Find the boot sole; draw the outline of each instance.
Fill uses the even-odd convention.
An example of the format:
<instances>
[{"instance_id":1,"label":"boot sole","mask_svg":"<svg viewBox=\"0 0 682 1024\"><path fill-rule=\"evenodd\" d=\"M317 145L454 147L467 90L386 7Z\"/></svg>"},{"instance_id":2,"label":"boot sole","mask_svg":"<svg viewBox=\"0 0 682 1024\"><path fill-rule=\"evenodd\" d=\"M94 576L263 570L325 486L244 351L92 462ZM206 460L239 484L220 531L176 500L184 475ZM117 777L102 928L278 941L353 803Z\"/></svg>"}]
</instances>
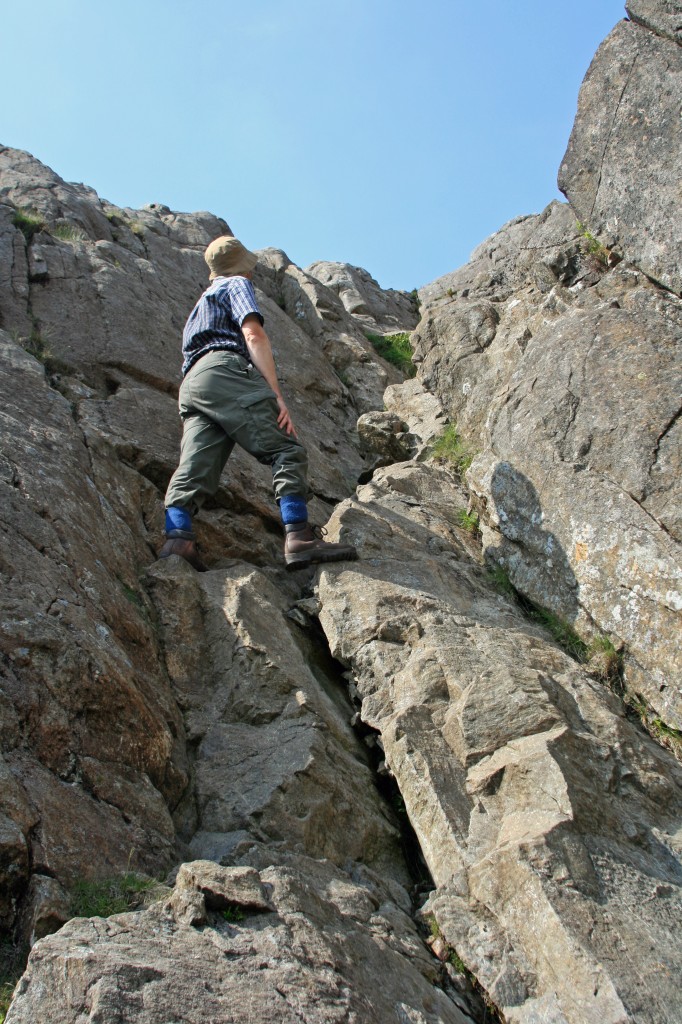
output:
<instances>
[{"instance_id":1,"label":"boot sole","mask_svg":"<svg viewBox=\"0 0 682 1024\"><path fill-rule=\"evenodd\" d=\"M322 564L327 562L348 561L352 561L357 560L357 553L353 551L328 553L314 552L289 555L285 556L286 566L286 570L290 572L304 569L308 566L315 564Z\"/></svg>"}]
</instances>

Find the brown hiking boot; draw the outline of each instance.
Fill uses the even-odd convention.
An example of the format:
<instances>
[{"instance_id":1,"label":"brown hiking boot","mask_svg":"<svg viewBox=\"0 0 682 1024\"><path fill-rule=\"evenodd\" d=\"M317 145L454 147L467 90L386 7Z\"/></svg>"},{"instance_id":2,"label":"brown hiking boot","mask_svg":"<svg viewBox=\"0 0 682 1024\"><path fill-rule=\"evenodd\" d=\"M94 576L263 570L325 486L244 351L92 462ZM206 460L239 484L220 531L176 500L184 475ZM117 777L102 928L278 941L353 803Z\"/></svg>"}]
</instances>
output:
<instances>
[{"instance_id":1,"label":"brown hiking boot","mask_svg":"<svg viewBox=\"0 0 682 1024\"><path fill-rule=\"evenodd\" d=\"M198 572L208 571L208 567L203 563L198 553L195 536L191 532L179 530L168 531L167 538L158 555L159 560L173 555L177 555L185 560Z\"/></svg>"},{"instance_id":2,"label":"brown hiking boot","mask_svg":"<svg viewBox=\"0 0 682 1024\"><path fill-rule=\"evenodd\" d=\"M305 568L311 564L345 560L354 560L358 557L356 549L353 545L327 542L323 538L326 533L324 528L317 526L311 526L307 523L295 523L285 525L286 536L284 548L286 567L289 572Z\"/></svg>"}]
</instances>

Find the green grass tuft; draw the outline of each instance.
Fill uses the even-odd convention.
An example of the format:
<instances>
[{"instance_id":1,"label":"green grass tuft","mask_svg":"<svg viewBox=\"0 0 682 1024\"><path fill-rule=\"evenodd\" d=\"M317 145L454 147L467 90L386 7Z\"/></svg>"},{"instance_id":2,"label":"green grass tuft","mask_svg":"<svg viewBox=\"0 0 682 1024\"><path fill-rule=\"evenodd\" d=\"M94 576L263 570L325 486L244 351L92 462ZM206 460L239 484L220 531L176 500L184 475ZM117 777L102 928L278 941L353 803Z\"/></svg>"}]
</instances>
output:
<instances>
[{"instance_id":1,"label":"green grass tuft","mask_svg":"<svg viewBox=\"0 0 682 1024\"><path fill-rule=\"evenodd\" d=\"M140 611L146 611L145 606L143 601L138 592L136 591L127 584L119 577L119 581L120 583L126 598L132 604Z\"/></svg>"},{"instance_id":2,"label":"green grass tuft","mask_svg":"<svg viewBox=\"0 0 682 1024\"><path fill-rule=\"evenodd\" d=\"M166 891L156 879L128 871L122 876L96 881L81 879L76 882L72 889L71 912L74 917L106 917L136 909L145 903L145 899L153 890Z\"/></svg>"},{"instance_id":3,"label":"green grass tuft","mask_svg":"<svg viewBox=\"0 0 682 1024\"><path fill-rule=\"evenodd\" d=\"M51 232L53 237L66 241L81 241L87 238L86 233L78 226L70 224L59 224Z\"/></svg>"},{"instance_id":4,"label":"green grass tuft","mask_svg":"<svg viewBox=\"0 0 682 1024\"><path fill-rule=\"evenodd\" d=\"M388 335L381 335L366 331L366 336L380 356L396 367L407 377L413 377L416 372L416 368L412 362L412 349L409 332L405 332Z\"/></svg>"},{"instance_id":5,"label":"green grass tuft","mask_svg":"<svg viewBox=\"0 0 682 1024\"><path fill-rule=\"evenodd\" d=\"M51 355L50 350L38 327L34 325L28 338L24 337L19 339L20 343L28 352L44 364Z\"/></svg>"},{"instance_id":6,"label":"green grass tuft","mask_svg":"<svg viewBox=\"0 0 682 1024\"><path fill-rule=\"evenodd\" d=\"M610 655L618 653L611 639L605 635L598 635L590 642L590 653L602 653Z\"/></svg>"},{"instance_id":7,"label":"green grass tuft","mask_svg":"<svg viewBox=\"0 0 682 1024\"><path fill-rule=\"evenodd\" d=\"M581 237L584 250L591 256L603 267L609 267L612 263L612 252L596 238L591 233L581 222L576 221L577 230Z\"/></svg>"},{"instance_id":8,"label":"green grass tuft","mask_svg":"<svg viewBox=\"0 0 682 1024\"><path fill-rule=\"evenodd\" d=\"M569 654L581 663L587 662L589 657L589 645L584 642L575 630L558 616L550 611L537 606L533 606L528 609L527 613L530 619L542 625L552 636L557 643Z\"/></svg>"},{"instance_id":9,"label":"green grass tuft","mask_svg":"<svg viewBox=\"0 0 682 1024\"><path fill-rule=\"evenodd\" d=\"M500 565L492 564L487 567L487 574L492 583L498 591L508 596L513 596L515 593L515 589L506 570Z\"/></svg>"},{"instance_id":10,"label":"green grass tuft","mask_svg":"<svg viewBox=\"0 0 682 1024\"><path fill-rule=\"evenodd\" d=\"M663 746L672 751L678 760L682 761L682 731L670 726L661 719L654 710L641 696L628 693L621 693L622 697L626 705L639 720L647 732Z\"/></svg>"},{"instance_id":11,"label":"green grass tuft","mask_svg":"<svg viewBox=\"0 0 682 1024\"><path fill-rule=\"evenodd\" d=\"M34 210L22 208L16 208L13 217L13 224L22 231L27 242L30 243L34 235L39 232L45 230L46 226L44 219Z\"/></svg>"},{"instance_id":12,"label":"green grass tuft","mask_svg":"<svg viewBox=\"0 0 682 1024\"><path fill-rule=\"evenodd\" d=\"M497 564L489 564L487 569L490 580L500 592L510 597L515 595L522 609L530 620L540 625L549 632L557 644L567 653L581 664L587 663L592 655L600 650L605 651L609 646L617 658L620 658L607 637L598 637L591 645L586 643L570 625L554 613L537 605L526 596L517 592L505 568Z\"/></svg>"},{"instance_id":13,"label":"green grass tuft","mask_svg":"<svg viewBox=\"0 0 682 1024\"><path fill-rule=\"evenodd\" d=\"M479 515L474 511L470 512L465 509L460 509L457 513L457 520L460 527L468 532L473 534L477 533L479 526Z\"/></svg>"},{"instance_id":14,"label":"green grass tuft","mask_svg":"<svg viewBox=\"0 0 682 1024\"><path fill-rule=\"evenodd\" d=\"M660 738L667 738L674 741L678 744L682 744L682 730L678 730L668 725L660 717L656 717L651 720L650 724L653 732Z\"/></svg>"},{"instance_id":15,"label":"green grass tuft","mask_svg":"<svg viewBox=\"0 0 682 1024\"><path fill-rule=\"evenodd\" d=\"M446 461L453 465L459 474L463 475L473 462L475 455L461 438L454 424L450 424L445 429L443 433L433 444L431 448L431 454L434 458Z\"/></svg>"},{"instance_id":16,"label":"green grass tuft","mask_svg":"<svg viewBox=\"0 0 682 1024\"><path fill-rule=\"evenodd\" d=\"M623 667L623 651L616 649L610 638L604 635L598 635L591 640L588 648L587 655L590 670L596 677L605 682L612 682L621 680Z\"/></svg>"},{"instance_id":17,"label":"green grass tuft","mask_svg":"<svg viewBox=\"0 0 682 1024\"><path fill-rule=\"evenodd\" d=\"M451 948L448 955L448 962L460 973L469 976L470 973L464 962L454 949Z\"/></svg>"},{"instance_id":18,"label":"green grass tuft","mask_svg":"<svg viewBox=\"0 0 682 1024\"><path fill-rule=\"evenodd\" d=\"M220 911L220 916L225 920L231 923L237 923L243 920L246 916L244 910L237 904L231 904L230 906Z\"/></svg>"}]
</instances>

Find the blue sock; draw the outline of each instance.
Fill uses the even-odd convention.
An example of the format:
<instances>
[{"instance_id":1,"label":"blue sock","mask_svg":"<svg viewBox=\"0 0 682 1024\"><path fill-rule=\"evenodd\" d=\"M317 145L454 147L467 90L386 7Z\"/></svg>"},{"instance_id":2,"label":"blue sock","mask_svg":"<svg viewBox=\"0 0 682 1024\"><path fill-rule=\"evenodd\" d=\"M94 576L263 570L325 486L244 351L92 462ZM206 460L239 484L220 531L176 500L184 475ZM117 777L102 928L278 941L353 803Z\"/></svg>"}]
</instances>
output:
<instances>
[{"instance_id":1,"label":"blue sock","mask_svg":"<svg viewBox=\"0 0 682 1024\"><path fill-rule=\"evenodd\" d=\"M307 502L301 496L293 495L287 495L282 497L279 501L281 519L284 525L307 522Z\"/></svg>"},{"instance_id":2,"label":"blue sock","mask_svg":"<svg viewBox=\"0 0 682 1024\"><path fill-rule=\"evenodd\" d=\"M172 506L166 508L165 519L165 525L166 533L177 529L192 532L192 520L188 511L182 507Z\"/></svg>"}]
</instances>

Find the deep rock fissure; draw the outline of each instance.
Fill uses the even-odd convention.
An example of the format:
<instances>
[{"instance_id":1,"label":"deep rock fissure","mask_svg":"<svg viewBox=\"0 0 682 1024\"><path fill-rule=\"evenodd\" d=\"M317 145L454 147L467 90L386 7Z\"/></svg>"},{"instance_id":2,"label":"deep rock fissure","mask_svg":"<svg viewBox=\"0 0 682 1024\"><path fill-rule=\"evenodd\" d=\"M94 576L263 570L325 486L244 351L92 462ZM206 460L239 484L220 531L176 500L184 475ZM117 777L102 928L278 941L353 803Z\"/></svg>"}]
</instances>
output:
<instances>
[{"instance_id":1,"label":"deep rock fissure","mask_svg":"<svg viewBox=\"0 0 682 1024\"><path fill-rule=\"evenodd\" d=\"M398 823L404 860L413 882L411 894L414 913L421 908L427 894L436 887L422 852L420 843L409 819L397 780L387 765L380 730L370 725L362 716L362 701L359 695L354 696L349 685L352 673L332 655L327 638L318 619L312 620L315 638L324 657L336 675L337 684L347 703L350 724L355 734L367 750L375 787Z\"/></svg>"}]
</instances>

